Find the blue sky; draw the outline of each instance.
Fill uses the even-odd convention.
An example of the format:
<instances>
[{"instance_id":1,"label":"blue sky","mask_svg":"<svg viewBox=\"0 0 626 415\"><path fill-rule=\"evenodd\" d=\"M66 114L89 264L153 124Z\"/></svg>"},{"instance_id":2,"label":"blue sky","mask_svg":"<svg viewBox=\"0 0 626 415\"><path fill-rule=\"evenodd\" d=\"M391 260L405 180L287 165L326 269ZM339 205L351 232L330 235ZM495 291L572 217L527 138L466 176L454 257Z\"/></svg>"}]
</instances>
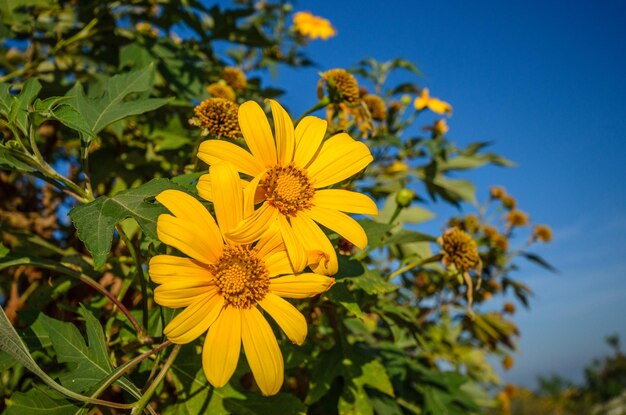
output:
<instances>
[{"instance_id":1,"label":"blue sky","mask_svg":"<svg viewBox=\"0 0 626 415\"><path fill-rule=\"evenodd\" d=\"M401 57L414 61L428 78L415 80L455 106L448 136L462 145L474 141L494 141L493 150L516 161L520 167L509 169L490 167L469 174L483 198L492 183L505 186L537 223L548 223L555 231L554 243L534 250L549 259L561 272L556 276L520 260L523 269L516 276L531 286L535 292L530 311L520 311L516 317L522 334L515 369L503 375L506 381L533 385L537 374L556 372L576 380L582 379L582 368L595 357L608 353L603 337L616 332L626 341L626 122L626 24L626 3L619 1L554 1L550 2L448 1L299 1L295 10L307 10L330 19L338 30L338 36L326 42L313 41L307 51L320 67L296 71L283 68L271 83L289 91L282 101L293 114L300 114L314 103L317 72L335 67L351 67L364 56L384 60ZM446 209L428 230L439 229L450 211Z\"/></svg>"}]
</instances>

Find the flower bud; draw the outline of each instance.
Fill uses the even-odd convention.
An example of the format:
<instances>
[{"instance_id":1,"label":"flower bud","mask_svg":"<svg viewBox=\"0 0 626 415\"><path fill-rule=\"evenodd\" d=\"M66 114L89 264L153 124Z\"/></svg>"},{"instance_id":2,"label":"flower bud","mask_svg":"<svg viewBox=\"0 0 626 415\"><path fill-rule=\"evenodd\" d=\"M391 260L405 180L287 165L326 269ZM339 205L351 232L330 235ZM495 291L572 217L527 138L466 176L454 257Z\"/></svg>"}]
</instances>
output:
<instances>
[{"instance_id":1,"label":"flower bud","mask_svg":"<svg viewBox=\"0 0 626 415\"><path fill-rule=\"evenodd\" d=\"M415 193L409 189L403 188L396 195L396 202L399 207L404 208L408 207L410 205L412 201L415 197Z\"/></svg>"}]
</instances>

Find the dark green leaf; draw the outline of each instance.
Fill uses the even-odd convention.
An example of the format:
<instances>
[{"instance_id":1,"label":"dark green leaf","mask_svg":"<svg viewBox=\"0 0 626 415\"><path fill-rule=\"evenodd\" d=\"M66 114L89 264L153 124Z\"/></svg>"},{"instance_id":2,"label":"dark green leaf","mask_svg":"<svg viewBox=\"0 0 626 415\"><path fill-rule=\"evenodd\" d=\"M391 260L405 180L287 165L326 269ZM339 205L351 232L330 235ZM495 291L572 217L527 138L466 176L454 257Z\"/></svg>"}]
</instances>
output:
<instances>
[{"instance_id":1,"label":"dark green leaf","mask_svg":"<svg viewBox=\"0 0 626 415\"><path fill-rule=\"evenodd\" d=\"M88 137L94 138L95 136L87 122L80 112L79 112L72 106L66 104L62 104L51 110L53 117L68 127L78 131Z\"/></svg>"},{"instance_id":2,"label":"dark green leaf","mask_svg":"<svg viewBox=\"0 0 626 415\"><path fill-rule=\"evenodd\" d=\"M116 224L125 218L134 218L148 236L156 239L156 222L159 215L168 211L163 207L157 204L148 202L147 199L153 198L162 191L168 189L183 189L167 179L155 179L139 187L121 192L112 197L102 196L89 204L75 207L70 211L69 215L78 231L78 235L94 258L95 267L103 265L110 250Z\"/></svg>"},{"instance_id":3,"label":"dark green leaf","mask_svg":"<svg viewBox=\"0 0 626 415\"><path fill-rule=\"evenodd\" d=\"M14 122L24 134L28 134L28 116L29 106L31 105L41 89L41 83L35 78L31 78L25 82L21 91L17 98L13 100L9 115L9 121Z\"/></svg>"},{"instance_id":4,"label":"dark green leaf","mask_svg":"<svg viewBox=\"0 0 626 415\"><path fill-rule=\"evenodd\" d=\"M108 125L131 115L139 114L156 109L168 103L171 99L154 99L147 96L152 88L154 81L154 66L150 65L145 68L112 77L105 82L101 89L103 91L99 96L85 95L82 85L78 82L66 95L74 98L69 102L77 111L83 115L91 130L96 134Z\"/></svg>"},{"instance_id":5,"label":"dark green leaf","mask_svg":"<svg viewBox=\"0 0 626 415\"><path fill-rule=\"evenodd\" d=\"M554 273L558 273L558 270L550 264L544 259L540 256L536 254L527 252L521 252L521 255L528 259L530 261Z\"/></svg>"},{"instance_id":6,"label":"dark green leaf","mask_svg":"<svg viewBox=\"0 0 626 415\"><path fill-rule=\"evenodd\" d=\"M85 319L89 344L88 346L76 326L71 323L59 321L43 315L39 317L44 324L48 333L59 362L71 364L69 368L58 377L61 383L69 389L75 392L80 392L88 390L99 383L111 373L114 369L108 358L103 331L98 321L86 309L81 308L80 312ZM116 383L137 398L141 396L140 390L125 378L120 378Z\"/></svg>"},{"instance_id":7,"label":"dark green leaf","mask_svg":"<svg viewBox=\"0 0 626 415\"><path fill-rule=\"evenodd\" d=\"M24 393L20 392L14 393L11 397L6 400L7 407L5 415L65 415L82 413L81 407L69 401L62 395L49 388L45 387L36 386Z\"/></svg>"}]
</instances>

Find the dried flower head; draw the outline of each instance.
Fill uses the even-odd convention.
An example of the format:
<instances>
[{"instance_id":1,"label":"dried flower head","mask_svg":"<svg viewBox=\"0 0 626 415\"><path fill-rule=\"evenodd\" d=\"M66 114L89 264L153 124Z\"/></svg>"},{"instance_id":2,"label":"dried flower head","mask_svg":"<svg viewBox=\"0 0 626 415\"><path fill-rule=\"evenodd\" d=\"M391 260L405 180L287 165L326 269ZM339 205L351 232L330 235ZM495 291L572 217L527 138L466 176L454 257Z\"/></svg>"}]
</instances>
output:
<instances>
[{"instance_id":1,"label":"dried flower head","mask_svg":"<svg viewBox=\"0 0 626 415\"><path fill-rule=\"evenodd\" d=\"M506 302L503 307L503 309L504 313L513 314L515 313L516 309L515 305L513 303L507 302Z\"/></svg>"},{"instance_id":2,"label":"dried flower head","mask_svg":"<svg viewBox=\"0 0 626 415\"><path fill-rule=\"evenodd\" d=\"M517 204L517 202L515 198L509 195L504 194L506 195L501 196L500 201L501 199L502 204L506 209L511 210L516 208Z\"/></svg>"},{"instance_id":3,"label":"dried flower head","mask_svg":"<svg viewBox=\"0 0 626 415\"><path fill-rule=\"evenodd\" d=\"M226 99L230 101L236 101L236 95L234 89L225 82L216 82L218 83L213 83L208 86L207 90L210 95L215 98L222 98Z\"/></svg>"},{"instance_id":4,"label":"dried flower head","mask_svg":"<svg viewBox=\"0 0 626 415\"><path fill-rule=\"evenodd\" d=\"M526 213L519 210L514 209L509 212L506 216L506 220L510 226L514 227L525 226L528 224L529 219Z\"/></svg>"},{"instance_id":5,"label":"dried flower head","mask_svg":"<svg viewBox=\"0 0 626 415\"><path fill-rule=\"evenodd\" d=\"M236 91L244 90L247 86L247 80L245 75L243 71L237 68L233 67L225 67L222 74L222 78L230 87Z\"/></svg>"},{"instance_id":6,"label":"dried flower head","mask_svg":"<svg viewBox=\"0 0 626 415\"><path fill-rule=\"evenodd\" d=\"M551 228L546 225L536 225L533 230L533 232L532 236L534 240L537 240L546 243L551 241L552 239L552 232Z\"/></svg>"},{"instance_id":7,"label":"dried flower head","mask_svg":"<svg viewBox=\"0 0 626 415\"><path fill-rule=\"evenodd\" d=\"M344 69L336 68L327 71L322 74L322 78L318 83L317 89L318 97L321 99L324 95L324 86L326 87L326 91L331 101L335 103L346 102L350 104L354 104L358 102L360 98L358 82L355 77Z\"/></svg>"},{"instance_id":8,"label":"dried flower head","mask_svg":"<svg viewBox=\"0 0 626 415\"><path fill-rule=\"evenodd\" d=\"M492 186L490 189L490 197L493 199L500 199L504 196L506 195L506 191L503 187L499 186Z\"/></svg>"},{"instance_id":9,"label":"dried flower head","mask_svg":"<svg viewBox=\"0 0 626 415\"><path fill-rule=\"evenodd\" d=\"M452 228L445 231L442 236L443 256L442 262L448 267L454 264L456 268L462 271L466 271L477 268L480 263L480 258L478 252L477 245L470 235L457 228Z\"/></svg>"},{"instance_id":10,"label":"dried flower head","mask_svg":"<svg viewBox=\"0 0 626 415\"><path fill-rule=\"evenodd\" d=\"M387 111L385 101L379 96L371 94L366 94L362 98L368 109L373 119L377 121L384 121L387 117Z\"/></svg>"},{"instance_id":11,"label":"dried flower head","mask_svg":"<svg viewBox=\"0 0 626 415\"><path fill-rule=\"evenodd\" d=\"M509 242L507 238L503 235L502 234L498 234L491 241L494 247L498 250L502 252L506 252L508 250Z\"/></svg>"},{"instance_id":12,"label":"dried flower head","mask_svg":"<svg viewBox=\"0 0 626 415\"><path fill-rule=\"evenodd\" d=\"M510 370L514 365L514 359L509 355L508 355L503 358L502 365L505 370Z\"/></svg>"},{"instance_id":13,"label":"dried flower head","mask_svg":"<svg viewBox=\"0 0 626 415\"><path fill-rule=\"evenodd\" d=\"M313 39L319 39L326 40L336 34L336 31L329 20L312 14L308 12L296 12L293 17L293 23L295 30L301 35Z\"/></svg>"},{"instance_id":14,"label":"dried flower head","mask_svg":"<svg viewBox=\"0 0 626 415\"><path fill-rule=\"evenodd\" d=\"M210 134L220 138L227 138L234 139L240 137L241 134L238 123L238 110L239 106L234 102L223 98L209 98L200 103L194 110L196 118L192 121L203 129L203 134Z\"/></svg>"}]
</instances>

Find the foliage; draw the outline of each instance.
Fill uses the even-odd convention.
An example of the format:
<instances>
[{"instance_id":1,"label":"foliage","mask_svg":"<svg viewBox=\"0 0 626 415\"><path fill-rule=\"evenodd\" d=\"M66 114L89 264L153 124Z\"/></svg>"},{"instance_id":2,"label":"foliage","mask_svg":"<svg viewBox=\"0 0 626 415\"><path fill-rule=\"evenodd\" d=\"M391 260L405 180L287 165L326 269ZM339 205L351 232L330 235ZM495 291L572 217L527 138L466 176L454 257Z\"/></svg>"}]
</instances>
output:
<instances>
[{"instance_id":1,"label":"foliage","mask_svg":"<svg viewBox=\"0 0 626 415\"><path fill-rule=\"evenodd\" d=\"M358 96L349 103L330 90L337 85L320 81L318 99L311 98L311 111L329 121L327 137L343 130L370 147L375 160L359 178L342 183L340 187L370 194L380 207L380 216L358 219L368 236L370 246L363 252L329 231L341 262L332 290L298 305L310 325L306 342L299 348L280 337L286 368L285 384L278 396L262 398L243 359L228 386L211 388L201 369L198 341L184 347L180 353L163 337L163 329L176 312L153 302L154 287L145 271L150 257L167 251L154 230L157 217L166 211L154 198L164 189L181 189L197 196L196 181L208 168L195 157L206 132L191 123L195 104L209 97L207 84L225 85L224 68L235 67L247 75L246 86L235 89L237 102L279 97L283 92L261 80L282 65L304 67L313 64L303 51L310 40L290 25L292 6L282 3L239 1L233 7L208 6L198 0L127 0L115 1L30 0L0 3L0 171L0 301L2 305L0 351L0 412L8 414L63 414L108 413L141 412L175 414L226 413L469 414L495 404L488 392L500 382L486 358L513 353L518 332L509 307L501 311L488 302L495 295L510 293L525 306L532 291L513 276L518 255L550 270L551 266L528 247L539 239L532 232L519 248L508 247L529 224L512 221L515 200L501 192L479 205L475 185L461 173L484 165L509 166L511 161L485 150L489 143L458 144L448 139L446 122L439 120L420 133L416 121L426 113L410 104L421 88L413 82L390 86L387 80L394 71L407 71L417 78L422 73L410 62L399 58L385 63L367 58L352 70L362 85ZM443 266L439 235L425 234L419 224L434 219L442 204L477 207L477 213L451 218L448 224L464 231L477 243L481 266L469 271Z\"/></svg>"}]
</instances>

